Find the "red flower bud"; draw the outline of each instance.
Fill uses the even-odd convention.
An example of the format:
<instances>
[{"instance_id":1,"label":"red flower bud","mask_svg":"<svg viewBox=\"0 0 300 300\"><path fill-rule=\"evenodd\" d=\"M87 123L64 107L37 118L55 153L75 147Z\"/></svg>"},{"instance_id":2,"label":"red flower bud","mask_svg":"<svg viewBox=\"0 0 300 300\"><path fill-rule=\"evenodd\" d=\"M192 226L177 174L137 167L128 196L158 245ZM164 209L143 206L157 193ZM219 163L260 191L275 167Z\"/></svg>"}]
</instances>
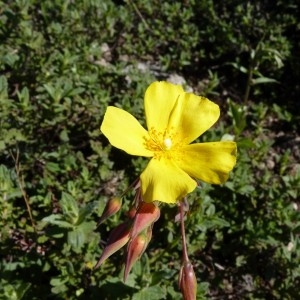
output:
<instances>
[{"instance_id":1,"label":"red flower bud","mask_svg":"<svg viewBox=\"0 0 300 300\"><path fill-rule=\"evenodd\" d=\"M188 261L184 262L182 267L181 268L179 276L179 286L182 292L184 300L196 300L197 288L197 282L195 274L193 268L192 264Z\"/></svg>"},{"instance_id":2,"label":"red flower bud","mask_svg":"<svg viewBox=\"0 0 300 300\"><path fill-rule=\"evenodd\" d=\"M153 203L151 203L141 202L136 213L131 233L131 238L133 238L136 236L148 227L152 225L153 223L157 221L160 216L160 211L158 207Z\"/></svg>"},{"instance_id":3,"label":"red flower bud","mask_svg":"<svg viewBox=\"0 0 300 300\"><path fill-rule=\"evenodd\" d=\"M134 264L141 256L144 252L149 242L148 238L149 234L144 232L143 232L131 239L131 240L128 245L126 262L125 266L124 277L124 281L126 281L128 275L131 269Z\"/></svg>"},{"instance_id":4,"label":"red flower bud","mask_svg":"<svg viewBox=\"0 0 300 300\"><path fill-rule=\"evenodd\" d=\"M120 198L114 197L115 198L111 198L107 203L102 214L98 223L98 225L99 225L108 218L114 214L118 212L121 207L122 204L122 200Z\"/></svg>"},{"instance_id":5,"label":"red flower bud","mask_svg":"<svg viewBox=\"0 0 300 300\"><path fill-rule=\"evenodd\" d=\"M135 207L131 207L133 208L130 208L128 212L125 214L131 219L133 219L135 216L137 211Z\"/></svg>"},{"instance_id":6,"label":"red flower bud","mask_svg":"<svg viewBox=\"0 0 300 300\"><path fill-rule=\"evenodd\" d=\"M130 238L129 233L130 235L130 227L128 223L124 223L122 224L121 224L111 231L106 247L105 247L101 256L94 269L100 266L106 259L117 251L121 248L128 242Z\"/></svg>"}]
</instances>

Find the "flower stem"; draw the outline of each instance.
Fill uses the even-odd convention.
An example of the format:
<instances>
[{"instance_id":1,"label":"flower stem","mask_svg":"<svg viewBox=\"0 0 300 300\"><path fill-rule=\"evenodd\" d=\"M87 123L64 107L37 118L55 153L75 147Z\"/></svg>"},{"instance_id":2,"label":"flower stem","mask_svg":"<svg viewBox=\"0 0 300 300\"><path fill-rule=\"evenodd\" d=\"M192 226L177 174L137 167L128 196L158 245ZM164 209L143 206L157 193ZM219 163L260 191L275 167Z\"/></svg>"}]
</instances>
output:
<instances>
[{"instance_id":1,"label":"flower stem","mask_svg":"<svg viewBox=\"0 0 300 300\"><path fill-rule=\"evenodd\" d=\"M180 204L180 216L181 228L182 242L183 260L184 262L188 262L189 260L187 252L186 239L185 234L184 217L184 201L181 201Z\"/></svg>"},{"instance_id":2,"label":"flower stem","mask_svg":"<svg viewBox=\"0 0 300 300\"><path fill-rule=\"evenodd\" d=\"M251 62L248 72L248 76L247 80L245 93L243 98L243 102L245 105L248 101L250 93L251 85L252 85L253 73L253 62Z\"/></svg>"},{"instance_id":3,"label":"flower stem","mask_svg":"<svg viewBox=\"0 0 300 300\"><path fill-rule=\"evenodd\" d=\"M137 186L139 182L140 178L138 177L139 178L135 179L133 183L131 183L121 195L120 198L124 197L124 195L131 189L136 187L134 186Z\"/></svg>"}]
</instances>

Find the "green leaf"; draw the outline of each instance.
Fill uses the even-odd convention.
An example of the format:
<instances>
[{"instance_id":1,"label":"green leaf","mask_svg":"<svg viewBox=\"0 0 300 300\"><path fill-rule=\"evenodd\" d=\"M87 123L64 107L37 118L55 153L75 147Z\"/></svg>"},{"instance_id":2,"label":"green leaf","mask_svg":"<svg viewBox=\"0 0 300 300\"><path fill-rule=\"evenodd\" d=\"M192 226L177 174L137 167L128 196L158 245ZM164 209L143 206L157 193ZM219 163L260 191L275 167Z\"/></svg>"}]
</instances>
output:
<instances>
[{"instance_id":1,"label":"green leaf","mask_svg":"<svg viewBox=\"0 0 300 300\"><path fill-rule=\"evenodd\" d=\"M5 142L2 140L0 140L0 151L5 149L6 147Z\"/></svg>"},{"instance_id":2,"label":"green leaf","mask_svg":"<svg viewBox=\"0 0 300 300\"><path fill-rule=\"evenodd\" d=\"M61 141L66 142L70 141L69 140L68 131L65 129L61 131L59 136Z\"/></svg>"},{"instance_id":3,"label":"green leaf","mask_svg":"<svg viewBox=\"0 0 300 300\"><path fill-rule=\"evenodd\" d=\"M252 79L252 85L254 85L266 83L278 83L278 81L274 79L265 77L258 77L260 78Z\"/></svg>"},{"instance_id":4,"label":"green leaf","mask_svg":"<svg viewBox=\"0 0 300 300\"><path fill-rule=\"evenodd\" d=\"M256 146L257 145L253 142L254 141L248 138L242 138L237 141L238 146L238 150L240 148L255 148Z\"/></svg>"},{"instance_id":5,"label":"green leaf","mask_svg":"<svg viewBox=\"0 0 300 300\"><path fill-rule=\"evenodd\" d=\"M30 97L28 88L26 87L25 87L20 91L22 92L17 91L17 95L19 99L20 102L22 102L22 104L27 106L28 104L29 106L29 101Z\"/></svg>"},{"instance_id":6,"label":"green leaf","mask_svg":"<svg viewBox=\"0 0 300 300\"><path fill-rule=\"evenodd\" d=\"M71 231L68 232L68 244L75 250L73 251L79 252L80 250L88 239L90 235L93 231L95 228L95 222L84 222L77 226Z\"/></svg>"},{"instance_id":7,"label":"green leaf","mask_svg":"<svg viewBox=\"0 0 300 300\"><path fill-rule=\"evenodd\" d=\"M159 286L149 286L151 287L147 287L143 288L136 293L132 295L132 300L150 300L157 299L157 300L161 299L165 299L166 295L166 290Z\"/></svg>"},{"instance_id":8,"label":"green leaf","mask_svg":"<svg viewBox=\"0 0 300 300\"><path fill-rule=\"evenodd\" d=\"M85 221L87 216L89 216L94 210L97 206L97 203L95 202L91 203L89 203L84 207L80 208L79 212L79 216L76 225L78 225Z\"/></svg>"},{"instance_id":9,"label":"green leaf","mask_svg":"<svg viewBox=\"0 0 300 300\"><path fill-rule=\"evenodd\" d=\"M63 213L68 220L73 224L76 224L78 220L79 214L79 210L78 205L75 199L69 194L65 192L62 192L62 196L60 201L59 202L63 211Z\"/></svg>"},{"instance_id":10,"label":"green leaf","mask_svg":"<svg viewBox=\"0 0 300 300\"><path fill-rule=\"evenodd\" d=\"M228 63L231 65L236 69L243 73L247 74L248 73L248 69L243 66L238 64L239 63Z\"/></svg>"},{"instance_id":11,"label":"green leaf","mask_svg":"<svg viewBox=\"0 0 300 300\"><path fill-rule=\"evenodd\" d=\"M49 216L42 219L42 221L48 223L59 226L59 227L64 228L72 228L75 226L64 220L65 217L63 215L57 214L53 214Z\"/></svg>"},{"instance_id":12,"label":"green leaf","mask_svg":"<svg viewBox=\"0 0 300 300\"><path fill-rule=\"evenodd\" d=\"M2 75L1 77L0 75L0 100L5 99L8 97L7 91L8 85L6 77Z\"/></svg>"},{"instance_id":13,"label":"green leaf","mask_svg":"<svg viewBox=\"0 0 300 300\"><path fill-rule=\"evenodd\" d=\"M52 99L56 101L56 100L58 97L57 95L58 93L54 87L49 84L45 84L43 85L47 92L48 92Z\"/></svg>"}]
</instances>

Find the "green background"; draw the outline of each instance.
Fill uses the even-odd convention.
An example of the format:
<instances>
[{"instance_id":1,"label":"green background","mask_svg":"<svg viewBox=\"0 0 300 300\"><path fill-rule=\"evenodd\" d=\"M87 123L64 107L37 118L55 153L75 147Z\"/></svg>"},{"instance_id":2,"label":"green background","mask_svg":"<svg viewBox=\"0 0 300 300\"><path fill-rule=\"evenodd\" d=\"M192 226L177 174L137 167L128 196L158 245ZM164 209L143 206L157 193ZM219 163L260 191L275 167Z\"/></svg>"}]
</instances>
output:
<instances>
[{"instance_id":1,"label":"green background","mask_svg":"<svg viewBox=\"0 0 300 300\"><path fill-rule=\"evenodd\" d=\"M148 85L155 80L176 80L197 94L205 96L221 106L221 119L213 128L200 137L199 141L214 141L231 138L238 143L238 162L226 184L220 186L204 185L188 196L190 210L186 223L189 256L194 266L198 282L198 299L295 299L299 298L300 259L299 236L300 215L299 188L300 184L299 149L300 30L298 1L239 1L187 0L183 1L135 0L120 1L104 0L53 1L17 0L0 2L0 299L181 299L177 283L181 260L180 225L173 221L178 211L176 206L161 205L161 219L154 226L152 240L146 252L133 269L126 283L122 282L124 251L116 253L95 271L91 270L100 256L110 231L126 218L125 213L134 197L130 193L124 198L122 211L97 228L97 223L108 198L120 195L145 167L147 159L130 156L117 149L113 149L99 130L107 104L117 106L130 112L144 124L143 95Z\"/></svg>"}]
</instances>

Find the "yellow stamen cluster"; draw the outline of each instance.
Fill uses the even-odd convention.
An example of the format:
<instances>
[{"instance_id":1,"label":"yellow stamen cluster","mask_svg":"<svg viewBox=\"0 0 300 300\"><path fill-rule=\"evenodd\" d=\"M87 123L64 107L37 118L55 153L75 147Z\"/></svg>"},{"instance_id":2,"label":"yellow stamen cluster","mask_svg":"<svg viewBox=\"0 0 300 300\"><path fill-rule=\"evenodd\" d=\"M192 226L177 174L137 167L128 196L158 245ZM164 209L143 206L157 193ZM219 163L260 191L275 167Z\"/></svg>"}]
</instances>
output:
<instances>
[{"instance_id":1,"label":"yellow stamen cluster","mask_svg":"<svg viewBox=\"0 0 300 300\"><path fill-rule=\"evenodd\" d=\"M159 159L163 157L170 159L178 159L179 154L179 150L181 143L177 141L176 140L176 133L171 129L167 129L163 132L158 132L155 128L151 128L149 131L150 138L144 138L145 140L144 144L145 148L153 152L154 154L154 158Z\"/></svg>"}]
</instances>

